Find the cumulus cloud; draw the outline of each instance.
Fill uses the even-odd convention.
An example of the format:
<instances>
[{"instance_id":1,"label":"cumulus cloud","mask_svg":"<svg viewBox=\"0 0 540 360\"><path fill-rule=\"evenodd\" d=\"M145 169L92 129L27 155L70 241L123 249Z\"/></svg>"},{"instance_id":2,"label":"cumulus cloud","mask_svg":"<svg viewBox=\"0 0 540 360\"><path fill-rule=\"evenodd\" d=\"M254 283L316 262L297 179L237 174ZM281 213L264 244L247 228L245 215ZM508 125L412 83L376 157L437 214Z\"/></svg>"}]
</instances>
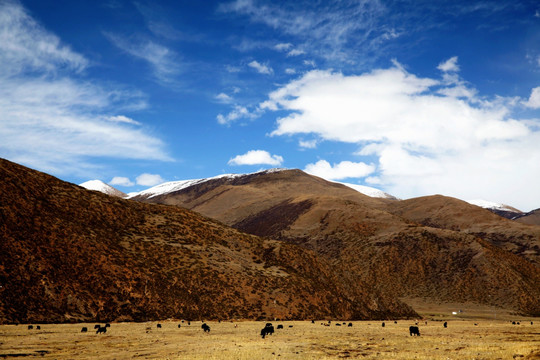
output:
<instances>
[{"instance_id":1,"label":"cumulus cloud","mask_svg":"<svg viewBox=\"0 0 540 360\"><path fill-rule=\"evenodd\" d=\"M458 63L457 65L458 57L454 56L443 62L438 65L437 69L438 69L444 72L458 72L460 69Z\"/></svg>"},{"instance_id":2,"label":"cumulus cloud","mask_svg":"<svg viewBox=\"0 0 540 360\"><path fill-rule=\"evenodd\" d=\"M136 177L136 181L137 185L148 186L154 186L162 183L166 181L160 176L161 175L155 174L144 173Z\"/></svg>"},{"instance_id":3,"label":"cumulus cloud","mask_svg":"<svg viewBox=\"0 0 540 360\"><path fill-rule=\"evenodd\" d=\"M525 106L535 109L540 109L540 87L537 87L532 89L531 94L529 98L525 103L524 101Z\"/></svg>"},{"instance_id":4,"label":"cumulus cloud","mask_svg":"<svg viewBox=\"0 0 540 360\"><path fill-rule=\"evenodd\" d=\"M221 93L217 95L216 94L215 99L223 103L231 103L233 101L232 97L224 93Z\"/></svg>"},{"instance_id":5,"label":"cumulus cloud","mask_svg":"<svg viewBox=\"0 0 540 360\"><path fill-rule=\"evenodd\" d=\"M280 166L284 160L282 156L276 155L272 155L268 152L263 150L251 150L246 153L242 155L238 155L235 157L230 159L228 163L230 165L263 165Z\"/></svg>"},{"instance_id":6,"label":"cumulus cloud","mask_svg":"<svg viewBox=\"0 0 540 360\"><path fill-rule=\"evenodd\" d=\"M314 135L321 139L356 144L359 148L357 155L365 158L376 166L370 174L369 182L381 184L385 190L402 198L438 193L464 198L484 198L528 209L537 208L540 191L535 183L540 176L540 147L540 120L520 120L513 117L512 112L515 102L499 98L477 100L452 95L443 90L453 88L443 79L422 78L408 72L399 66L386 69L378 69L359 75L346 76L340 73L314 70L270 93L268 99L260 105L264 110L285 111L289 114L278 118L272 136ZM308 167L327 171L327 176L332 176L336 168L322 161ZM533 108L538 90L534 90L527 103ZM517 185L521 191L514 191Z\"/></svg>"},{"instance_id":7,"label":"cumulus cloud","mask_svg":"<svg viewBox=\"0 0 540 360\"><path fill-rule=\"evenodd\" d=\"M343 161L339 163L332 165L326 160L320 160L313 164L309 164L305 167L304 172L330 180L337 180L349 178L361 178L371 174L375 171L375 166L366 164L362 162Z\"/></svg>"},{"instance_id":8,"label":"cumulus cloud","mask_svg":"<svg viewBox=\"0 0 540 360\"><path fill-rule=\"evenodd\" d=\"M254 60L248 64L248 66L256 70L258 73L263 74L271 74L273 73L273 69L270 67L266 65L260 63Z\"/></svg>"},{"instance_id":9,"label":"cumulus cloud","mask_svg":"<svg viewBox=\"0 0 540 360\"><path fill-rule=\"evenodd\" d=\"M89 61L63 44L60 39L37 23L18 2L4 1L0 3L0 133L2 137L0 144L0 156L45 171L56 174L89 175L98 167L91 159L100 157L134 159L171 160L162 141L149 133L147 129L125 126L135 121L122 115L110 116L113 112L141 110L147 107L144 95L134 90L107 87L81 80Z\"/></svg>"},{"instance_id":10,"label":"cumulus cloud","mask_svg":"<svg viewBox=\"0 0 540 360\"><path fill-rule=\"evenodd\" d=\"M319 142L315 139L316 140L301 140L299 141L299 145L301 148L312 149L316 148L318 143Z\"/></svg>"},{"instance_id":11,"label":"cumulus cloud","mask_svg":"<svg viewBox=\"0 0 540 360\"><path fill-rule=\"evenodd\" d=\"M109 184L113 186L121 186L130 187L135 185L129 178L125 177L113 177Z\"/></svg>"}]
</instances>

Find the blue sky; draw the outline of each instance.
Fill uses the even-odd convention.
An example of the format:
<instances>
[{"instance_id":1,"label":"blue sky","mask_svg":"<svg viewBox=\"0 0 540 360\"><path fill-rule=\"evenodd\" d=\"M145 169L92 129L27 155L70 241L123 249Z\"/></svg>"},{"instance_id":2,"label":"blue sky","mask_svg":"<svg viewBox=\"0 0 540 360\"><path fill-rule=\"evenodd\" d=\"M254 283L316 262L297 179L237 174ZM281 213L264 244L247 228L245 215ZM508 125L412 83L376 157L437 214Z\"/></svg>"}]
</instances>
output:
<instances>
[{"instance_id":1,"label":"blue sky","mask_svg":"<svg viewBox=\"0 0 540 360\"><path fill-rule=\"evenodd\" d=\"M126 192L138 191L164 181L207 177L225 173L245 173L273 167L298 168L331 180L369 185L403 198L440 193L468 200L480 198L530 210L540 207L540 57L540 5L535 1L275 1L241 0L232 1L0 0L0 156L76 183L98 178Z\"/></svg>"}]
</instances>

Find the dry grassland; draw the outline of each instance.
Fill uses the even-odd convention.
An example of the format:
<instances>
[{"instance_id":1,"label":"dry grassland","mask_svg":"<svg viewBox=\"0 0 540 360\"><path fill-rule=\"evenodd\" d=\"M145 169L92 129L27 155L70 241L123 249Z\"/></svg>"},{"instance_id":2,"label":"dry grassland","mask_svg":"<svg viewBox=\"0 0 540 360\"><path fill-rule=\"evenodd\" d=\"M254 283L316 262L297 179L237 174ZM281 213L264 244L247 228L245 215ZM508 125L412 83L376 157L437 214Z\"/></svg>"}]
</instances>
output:
<instances>
[{"instance_id":1,"label":"dry grassland","mask_svg":"<svg viewBox=\"0 0 540 360\"><path fill-rule=\"evenodd\" d=\"M540 321L531 326L530 320L521 319L521 325L513 325L507 320L487 321L449 320L446 330L441 321L428 321L427 326L423 321L419 325L422 337L409 337L408 328L413 321L387 321L384 329L379 321L363 321L353 322L353 327L337 326L334 321L330 326L322 326L320 320L314 324L304 321L273 322L274 326L282 323L285 327L263 340L259 334L265 322L207 322L211 327L211 333L204 333L201 328L201 322L183 323L181 328L177 327L180 322L170 320L161 322L163 328L157 328L157 322L139 323L113 323L106 334L97 335L92 324L42 324L40 330L28 330L26 325L0 325L0 358L85 359L252 359L333 359L350 358L373 359L540 359ZM88 333L80 333L82 326L88 327Z\"/></svg>"}]
</instances>

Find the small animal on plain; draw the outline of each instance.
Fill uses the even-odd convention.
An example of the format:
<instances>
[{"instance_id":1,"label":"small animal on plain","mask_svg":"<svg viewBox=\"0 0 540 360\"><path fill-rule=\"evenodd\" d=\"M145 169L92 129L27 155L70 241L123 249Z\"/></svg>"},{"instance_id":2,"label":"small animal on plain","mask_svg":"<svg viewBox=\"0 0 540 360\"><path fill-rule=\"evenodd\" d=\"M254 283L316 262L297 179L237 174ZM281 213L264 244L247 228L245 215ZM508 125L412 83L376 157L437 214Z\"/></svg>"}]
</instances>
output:
<instances>
[{"instance_id":1,"label":"small animal on plain","mask_svg":"<svg viewBox=\"0 0 540 360\"><path fill-rule=\"evenodd\" d=\"M314 324L315 322L315 320L312 320L311 323Z\"/></svg>"},{"instance_id":2,"label":"small animal on plain","mask_svg":"<svg viewBox=\"0 0 540 360\"><path fill-rule=\"evenodd\" d=\"M102 334L106 333L107 329L107 327L105 326L101 327L101 326L97 329L96 334L104 333Z\"/></svg>"},{"instance_id":3,"label":"small animal on plain","mask_svg":"<svg viewBox=\"0 0 540 360\"><path fill-rule=\"evenodd\" d=\"M96 324L94 327L94 329L99 329L101 326L102 325Z\"/></svg>"},{"instance_id":4,"label":"small animal on plain","mask_svg":"<svg viewBox=\"0 0 540 360\"><path fill-rule=\"evenodd\" d=\"M293 328L293 325L290 325L287 327L292 328Z\"/></svg>"},{"instance_id":5,"label":"small animal on plain","mask_svg":"<svg viewBox=\"0 0 540 360\"><path fill-rule=\"evenodd\" d=\"M334 324L337 326L341 326L341 324L339 323Z\"/></svg>"},{"instance_id":6,"label":"small animal on plain","mask_svg":"<svg viewBox=\"0 0 540 360\"><path fill-rule=\"evenodd\" d=\"M394 320L394 324L397 324L399 322L395 321Z\"/></svg>"},{"instance_id":7,"label":"small animal on plain","mask_svg":"<svg viewBox=\"0 0 540 360\"><path fill-rule=\"evenodd\" d=\"M274 332L274 328L272 324L271 323L267 323L263 329L262 328L260 333L262 338L264 339L266 336L267 335L272 335Z\"/></svg>"},{"instance_id":8,"label":"small animal on plain","mask_svg":"<svg viewBox=\"0 0 540 360\"><path fill-rule=\"evenodd\" d=\"M478 323L474 323L474 326L478 326ZM518 324L519 324L519 323L518 322Z\"/></svg>"},{"instance_id":9,"label":"small animal on plain","mask_svg":"<svg viewBox=\"0 0 540 360\"><path fill-rule=\"evenodd\" d=\"M205 332L210 332L210 327L205 323L203 323L201 327L204 331Z\"/></svg>"},{"instance_id":10,"label":"small animal on plain","mask_svg":"<svg viewBox=\"0 0 540 360\"><path fill-rule=\"evenodd\" d=\"M382 326L384 329L385 325L385 322L382 322Z\"/></svg>"},{"instance_id":11,"label":"small animal on plain","mask_svg":"<svg viewBox=\"0 0 540 360\"><path fill-rule=\"evenodd\" d=\"M280 325L277 325L277 329L283 329L283 325L282 324L278 324Z\"/></svg>"},{"instance_id":12,"label":"small animal on plain","mask_svg":"<svg viewBox=\"0 0 540 360\"><path fill-rule=\"evenodd\" d=\"M33 329L33 325L28 325L28 330L32 330Z\"/></svg>"},{"instance_id":13,"label":"small animal on plain","mask_svg":"<svg viewBox=\"0 0 540 360\"><path fill-rule=\"evenodd\" d=\"M417 335L415 336L420 336L420 334L418 326L410 326L409 328L410 336Z\"/></svg>"},{"instance_id":14,"label":"small animal on plain","mask_svg":"<svg viewBox=\"0 0 540 360\"><path fill-rule=\"evenodd\" d=\"M512 325L516 325L516 322L514 321L512 321Z\"/></svg>"},{"instance_id":15,"label":"small animal on plain","mask_svg":"<svg viewBox=\"0 0 540 360\"><path fill-rule=\"evenodd\" d=\"M447 322L444 322L443 326L445 327L443 328L447 328Z\"/></svg>"},{"instance_id":16,"label":"small animal on plain","mask_svg":"<svg viewBox=\"0 0 540 360\"><path fill-rule=\"evenodd\" d=\"M104 326L107 327L111 327L110 323L108 323Z\"/></svg>"},{"instance_id":17,"label":"small animal on plain","mask_svg":"<svg viewBox=\"0 0 540 360\"><path fill-rule=\"evenodd\" d=\"M82 327L81 332L87 332L88 331L87 327Z\"/></svg>"},{"instance_id":18,"label":"small animal on plain","mask_svg":"<svg viewBox=\"0 0 540 360\"><path fill-rule=\"evenodd\" d=\"M350 323L349 322L348 327L352 327L353 325L354 324Z\"/></svg>"},{"instance_id":19,"label":"small animal on plain","mask_svg":"<svg viewBox=\"0 0 540 360\"><path fill-rule=\"evenodd\" d=\"M533 321L531 321L530 324L533 325Z\"/></svg>"},{"instance_id":20,"label":"small animal on plain","mask_svg":"<svg viewBox=\"0 0 540 360\"><path fill-rule=\"evenodd\" d=\"M181 328L181 324L178 324L178 328Z\"/></svg>"},{"instance_id":21,"label":"small animal on plain","mask_svg":"<svg viewBox=\"0 0 540 360\"><path fill-rule=\"evenodd\" d=\"M162 325L158 323L157 326L157 328L162 328Z\"/></svg>"},{"instance_id":22,"label":"small animal on plain","mask_svg":"<svg viewBox=\"0 0 540 360\"><path fill-rule=\"evenodd\" d=\"M38 324L36 327L37 330L41 330L41 328Z\"/></svg>"}]
</instances>

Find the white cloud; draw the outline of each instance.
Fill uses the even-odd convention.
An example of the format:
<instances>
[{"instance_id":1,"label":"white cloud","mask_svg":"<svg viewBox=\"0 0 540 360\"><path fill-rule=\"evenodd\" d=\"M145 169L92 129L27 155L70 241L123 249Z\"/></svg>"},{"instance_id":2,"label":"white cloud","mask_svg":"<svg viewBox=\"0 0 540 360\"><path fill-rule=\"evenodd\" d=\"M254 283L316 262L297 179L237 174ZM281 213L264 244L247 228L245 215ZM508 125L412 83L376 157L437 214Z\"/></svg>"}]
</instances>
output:
<instances>
[{"instance_id":1,"label":"white cloud","mask_svg":"<svg viewBox=\"0 0 540 360\"><path fill-rule=\"evenodd\" d=\"M366 164L362 162L343 161L332 166L327 160L320 160L313 164L309 164L305 167L304 172L330 180L337 180L349 178L360 178L372 174L375 170L375 166Z\"/></svg>"},{"instance_id":2,"label":"white cloud","mask_svg":"<svg viewBox=\"0 0 540 360\"><path fill-rule=\"evenodd\" d=\"M539 207L540 189L535 183L540 176L540 120L520 120L512 117L512 110L520 104L514 100L495 97L492 101L483 97L481 101L452 94L444 80L418 77L397 66L389 69L379 69L356 76L348 76L328 71L311 71L272 92L260 108L269 111L287 111L288 115L277 119L272 136L312 134L321 139L357 144L359 148L357 155L369 158L368 162L377 164L376 170L369 179L383 185L385 190L402 198L438 193L463 198L483 198L516 206L525 210ZM531 107L536 104L537 90L532 93L528 103ZM328 170L329 164L321 163L317 168Z\"/></svg>"},{"instance_id":3,"label":"white cloud","mask_svg":"<svg viewBox=\"0 0 540 360\"><path fill-rule=\"evenodd\" d=\"M113 122L124 123L132 124L137 125L141 125L141 123L137 121L123 115L119 115L115 116L112 116L106 117L106 120Z\"/></svg>"},{"instance_id":4,"label":"white cloud","mask_svg":"<svg viewBox=\"0 0 540 360\"><path fill-rule=\"evenodd\" d=\"M180 73L179 58L175 52L164 46L153 41L137 39L138 40L129 40L115 34L104 32L104 35L116 46L127 53L133 56L147 61L151 66L155 77L158 82L164 85L174 86L177 82L177 77Z\"/></svg>"},{"instance_id":5,"label":"white cloud","mask_svg":"<svg viewBox=\"0 0 540 360\"><path fill-rule=\"evenodd\" d=\"M147 107L144 96L136 91L119 88L110 88L80 80L89 61L72 50L30 17L18 2L0 2L0 133L2 137L0 144L0 156L56 175L67 174L85 176L90 175L98 166L90 159L98 157L136 159L171 160L164 149L164 143L145 129L125 125L132 120L124 116L106 116L114 111L135 111Z\"/></svg>"},{"instance_id":6,"label":"white cloud","mask_svg":"<svg viewBox=\"0 0 540 360\"><path fill-rule=\"evenodd\" d=\"M438 69L444 72L458 72L460 69L458 63L457 65L458 57L456 56L450 58L444 62L440 63L437 68Z\"/></svg>"},{"instance_id":7,"label":"white cloud","mask_svg":"<svg viewBox=\"0 0 540 360\"><path fill-rule=\"evenodd\" d=\"M258 115L249 111L246 107L238 105L234 105L233 110L226 115L218 114L217 119L218 123L222 125L227 125L240 119L255 119Z\"/></svg>"},{"instance_id":8,"label":"white cloud","mask_svg":"<svg viewBox=\"0 0 540 360\"><path fill-rule=\"evenodd\" d=\"M241 68L236 66L228 65L226 65L225 68L227 72L232 73L237 73L241 71Z\"/></svg>"},{"instance_id":9,"label":"white cloud","mask_svg":"<svg viewBox=\"0 0 540 360\"><path fill-rule=\"evenodd\" d=\"M540 109L540 87L537 87L532 89L531 94L528 100L529 101L524 102L525 106L535 109Z\"/></svg>"},{"instance_id":10,"label":"white cloud","mask_svg":"<svg viewBox=\"0 0 540 360\"><path fill-rule=\"evenodd\" d=\"M258 62L254 60L248 64L248 66L256 70L258 73L263 74L271 74L273 73L273 69L267 65L261 64Z\"/></svg>"},{"instance_id":11,"label":"white cloud","mask_svg":"<svg viewBox=\"0 0 540 360\"><path fill-rule=\"evenodd\" d=\"M221 93L217 95L216 94L215 99L223 103L231 103L233 101L232 97L224 93Z\"/></svg>"},{"instance_id":12,"label":"white cloud","mask_svg":"<svg viewBox=\"0 0 540 360\"><path fill-rule=\"evenodd\" d=\"M296 72L296 70L292 68L286 68L285 71L286 74L295 74Z\"/></svg>"},{"instance_id":13,"label":"white cloud","mask_svg":"<svg viewBox=\"0 0 540 360\"><path fill-rule=\"evenodd\" d=\"M136 177L136 181L137 185L148 186L154 186L162 183L166 181L159 175L155 174L144 173Z\"/></svg>"},{"instance_id":14,"label":"white cloud","mask_svg":"<svg viewBox=\"0 0 540 360\"><path fill-rule=\"evenodd\" d=\"M279 43L274 46L275 49L279 51L286 51L290 49L293 45L290 43Z\"/></svg>"},{"instance_id":15,"label":"white cloud","mask_svg":"<svg viewBox=\"0 0 540 360\"><path fill-rule=\"evenodd\" d=\"M298 56L306 53L305 52L305 51L298 49L294 49L290 50L287 54L287 56Z\"/></svg>"},{"instance_id":16,"label":"white cloud","mask_svg":"<svg viewBox=\"0 0 540 360\"><path fill-rule=\"evenodd\" d=\"M113 177L109 184L113 186L121 186L130 187L135 185L129 178L125 177Z\"/></svg>"},{"instance_id":17,"label":"white cloud","mask_svg":"<svg viewBox=\"0 0 540 360\"><path fill-rule=\"evenodd\" d=\"M315 61L311 60L305 60L303 61L304 65L314 67L315 69L316 65Z\"/></svg>"},{"instance_id":18,"label":"white cloud","mask_svg":"<svg viewBox=\"0 0 540 360\"><path fill-rule=\"evenodd\" d=\"M250 150L245 154L237 156L229 160L228 165L263 165L280 166L284 160L282 156L276 155L272 155L268 152L263 150Z\"/></svg>"},{"instance_id":19,"label":"white cloud","mask_svg":"<svg viewBox=\"0 0 540 360\"><path fill-rule=\"evenodd\" d=\"M301 140L299 142L299 146L302 148L312 149L316 148L317 144L318 144L318 140L314 139L316 140L311 140L307 141Z\"/></svg>"}]
</instances>

